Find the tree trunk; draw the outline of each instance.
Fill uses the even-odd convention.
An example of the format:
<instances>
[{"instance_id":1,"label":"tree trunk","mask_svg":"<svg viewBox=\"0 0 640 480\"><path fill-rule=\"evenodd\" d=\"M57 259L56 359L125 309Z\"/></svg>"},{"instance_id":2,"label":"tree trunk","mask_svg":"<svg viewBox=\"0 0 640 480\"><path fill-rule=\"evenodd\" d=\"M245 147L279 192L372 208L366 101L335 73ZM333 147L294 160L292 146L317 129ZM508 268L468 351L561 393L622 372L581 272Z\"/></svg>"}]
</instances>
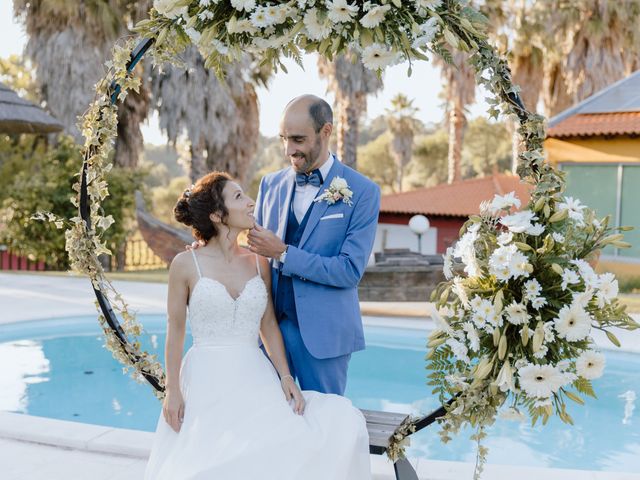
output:
<instances>
[{"instance_id":1,"label":"tree trunk","mask_svg":"<svg viewBox=\"0 0 640 480\"><path fill-rule=\"evenodd\" d=\"M339 125L337 138L338 142L338 152L342 163L352 168L357 169L357 149L359 133L359 129L360 109L357 107L356 102L351 101L349 102L341 102L340 109Z\"/></svg>"},{"instance_id":2,"label":"tree trunk","mask_svg":"<svg viewBox=\"0 0 640 480\"><path fill-rule=\"evenodd\" d=\"M132 168L137 167L140 153L143 149L144 145L144 141L140 125L146 118L149 110L149 90L143 80L138 94L132 90L128 93L124 101L118 105L118 121L117 130L118 134L116 139L114 163L118 166Z\"/></svg>"},{"instance_id":3,"label":"tree trunk","mask_svg":"<svg viewBox=\"0 0 640 480\"><path fill-rule=\"evenodd\" d=\"M188 170L188 174L193 184L202 176L206 173L207 169L205 156L207 151L205 147L205 142L204 137L201 137L200 142L195 145L191 144L190 149L191 161Z\"/></svg>"},{"instance_id":4,"label":"tree trunk","mask_svg":"<svg viewBox=\"0 0 640 480\"><path fill-rule=\"evenodd\" d=\"M449 137L448 160L448 178L447 183L450 184L461 180L461 159L464 131L466 124L466 119L462 107L456 102L449 114Z\"/></svg>"}]
</instances>

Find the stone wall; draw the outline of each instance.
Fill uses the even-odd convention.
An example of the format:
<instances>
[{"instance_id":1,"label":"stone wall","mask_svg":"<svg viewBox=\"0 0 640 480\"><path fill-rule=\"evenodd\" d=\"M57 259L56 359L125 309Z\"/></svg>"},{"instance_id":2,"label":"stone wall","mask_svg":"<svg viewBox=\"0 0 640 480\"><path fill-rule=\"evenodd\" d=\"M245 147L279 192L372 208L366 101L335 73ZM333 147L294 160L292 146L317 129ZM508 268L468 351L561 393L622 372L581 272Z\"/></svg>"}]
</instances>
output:
<instances>
[{"instance_id":1,"label":"stone wall","mask_svg":"<svg viewBox=\"0 0 640 480\"><path fill-rule=\"evenodd\" d=\"M409 266L405 265L383 266L372 266L367 268L359 287L359 297L361 301L379 301L398 302L429 301L431 293L439 283L445 280L441 264L437 265L421 265Z\"/></svg>"}]
</instances>

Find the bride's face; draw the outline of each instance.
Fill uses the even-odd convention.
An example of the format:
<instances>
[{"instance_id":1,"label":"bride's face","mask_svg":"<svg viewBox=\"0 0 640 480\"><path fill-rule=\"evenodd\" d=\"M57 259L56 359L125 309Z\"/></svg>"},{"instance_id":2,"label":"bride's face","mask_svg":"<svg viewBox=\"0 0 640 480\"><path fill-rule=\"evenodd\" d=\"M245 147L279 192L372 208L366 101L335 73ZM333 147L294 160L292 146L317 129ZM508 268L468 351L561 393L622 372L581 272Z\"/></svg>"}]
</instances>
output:
<instances>
[{"instance_id":1,"label":"bride's face","mask_svg":"<svg viewBox=\"0 0 640 480\"><path fill-rule=\"evenodd\" d=\"M240 186L236 182L228 181L225 186L222 192L224 203L228 211L228 215L225 223L231 228L236 228L241 230L253 228L255 224L254 211L255 205L255 201L245 194Z\"/></svg>"}]
</instances>

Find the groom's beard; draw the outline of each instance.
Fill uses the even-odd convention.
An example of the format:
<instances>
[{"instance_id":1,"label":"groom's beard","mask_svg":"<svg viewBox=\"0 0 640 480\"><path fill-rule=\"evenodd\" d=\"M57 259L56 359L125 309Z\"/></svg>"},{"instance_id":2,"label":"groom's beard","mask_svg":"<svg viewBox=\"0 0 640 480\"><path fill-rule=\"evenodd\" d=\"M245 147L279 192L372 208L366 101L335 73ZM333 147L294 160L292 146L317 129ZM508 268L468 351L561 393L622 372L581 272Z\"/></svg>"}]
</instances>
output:
<instances>
[{"instance_id":1,"label":"groom's beard","mask_svg":"<svg viewBox=\"0 0 640 480\"><path fill-rule=\"evenodd\" d=\"M321 140L318 136L312 149L307 153L300 152L296 152L293 156L295 158L304 158L304 161L301 167L297 167L292 164L295 171L299 173L309 173L320 164L323 163L320 158L320 156L322 153L322 147Z\"/></svg>"}]
</instances>

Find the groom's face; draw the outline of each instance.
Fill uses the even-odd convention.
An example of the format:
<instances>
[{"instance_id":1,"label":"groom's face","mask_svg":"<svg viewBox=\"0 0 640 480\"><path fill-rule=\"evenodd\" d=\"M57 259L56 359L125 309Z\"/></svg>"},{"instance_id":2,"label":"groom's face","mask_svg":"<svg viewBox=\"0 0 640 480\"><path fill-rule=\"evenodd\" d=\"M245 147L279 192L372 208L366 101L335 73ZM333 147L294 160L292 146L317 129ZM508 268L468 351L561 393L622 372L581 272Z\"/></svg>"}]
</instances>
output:
<instances>
[{"instance_id":1,"label":"groom's face","mask_svg":"<svg viewBox=\"0 0 640 480\"><path fill-rule=\"evenodd\" d=\"M285 155L296 172L307 173L318 167L326 158L328 146L324 140L323 130L316 132L307 109L301 111L296 109L292 109L285 112L280 125L280 136L283 146Z\"/></svg>"}]
</instances>

